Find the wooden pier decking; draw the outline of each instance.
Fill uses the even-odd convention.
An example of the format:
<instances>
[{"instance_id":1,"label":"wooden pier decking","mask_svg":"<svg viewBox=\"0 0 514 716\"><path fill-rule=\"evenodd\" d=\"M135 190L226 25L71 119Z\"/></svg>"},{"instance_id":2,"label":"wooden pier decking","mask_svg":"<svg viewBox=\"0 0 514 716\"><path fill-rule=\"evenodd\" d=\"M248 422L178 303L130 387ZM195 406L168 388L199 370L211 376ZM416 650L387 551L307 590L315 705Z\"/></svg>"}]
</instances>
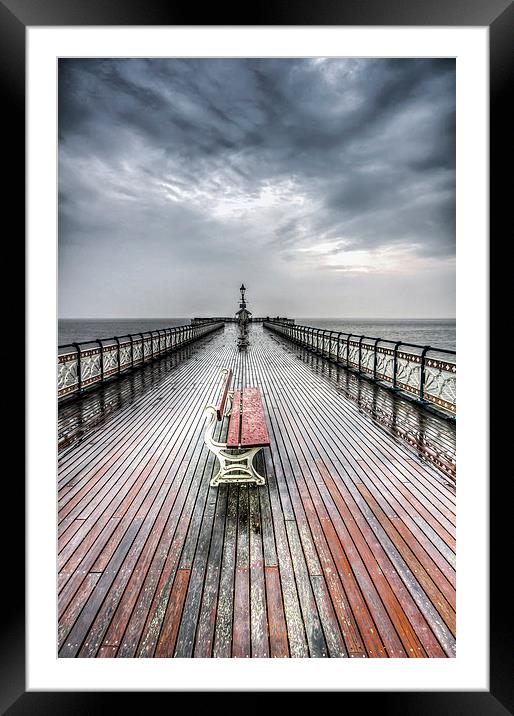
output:
<instances>
[{"instance_id":1,"label":"wooden pier decking","mask_svg":"<svg viewBox=\"0 0 514 716\"><path fill-rule=\"evenodd\" d=\"M455 486L443 462L451 464L455 439L453 426L263 329L261 325L251 326L248 352L238 353L236 327L227 324L224 330L60 408L58 518L59 657L455 657ZM208 485L217 467L203 440L205 429L204 405L215 401L223 367L233 368L235 387L260 386L272 448L261 451L258 468L266 477L266 486ZM433 440L443 446L442 468L428 455L425 444ZM422 422L427 441L408 440L408 423ZM221 440L226 434L228 419L220 423Z\"/></svg>"}]
</instances>

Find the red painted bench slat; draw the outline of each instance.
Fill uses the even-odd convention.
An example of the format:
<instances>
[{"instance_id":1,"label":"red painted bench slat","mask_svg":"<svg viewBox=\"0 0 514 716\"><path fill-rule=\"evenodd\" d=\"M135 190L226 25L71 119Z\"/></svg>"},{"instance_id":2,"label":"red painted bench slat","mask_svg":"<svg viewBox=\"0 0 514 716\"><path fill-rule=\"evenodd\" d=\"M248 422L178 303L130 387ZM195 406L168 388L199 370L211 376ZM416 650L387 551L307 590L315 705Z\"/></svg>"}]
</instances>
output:
<instances>
[{"instance_id":1,"label":"red painted bench slat","mask_svg":"<svg viewBox=\"0 0 514 716\"><path fill-rule=\"evenodd\" d=\"M270 442L265 421L263 408L259 389L255 387L250 387L234 393L232 412L227 437L227 448L234 449L240 448L263 447L269 446Z\"/></svg>"}]
</instances>

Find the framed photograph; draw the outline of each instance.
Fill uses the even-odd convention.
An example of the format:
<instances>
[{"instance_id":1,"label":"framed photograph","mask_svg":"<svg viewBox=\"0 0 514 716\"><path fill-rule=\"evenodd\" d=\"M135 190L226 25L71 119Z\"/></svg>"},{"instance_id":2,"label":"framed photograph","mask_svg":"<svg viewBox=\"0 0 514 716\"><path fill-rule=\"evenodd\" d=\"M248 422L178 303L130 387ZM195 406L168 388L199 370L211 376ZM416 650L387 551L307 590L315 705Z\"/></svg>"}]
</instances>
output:
<instances>
[{"instance_id":1,"label":"framed photograph","mask_svg":"<svg viewBox=\"0 0 514 716\"><path fill-rule=\"evenodd\" d=\"M27 488L13 484L10 505L26 506L25 527L9 537L8 582L17 598L3 629L2 708L11 713L89 713L123 691L342 691L396 713L506 713L512 706L506 594L495 582L504 581L506 506L490 479L488 367L489 323L489 224L499 232L507 187L498 181L506 140L506 98L512 67L512 6L506 1L463 9L459 4L358 2L342 10L299 7L224 23L224 13L191 26L189 12L156 4L85 7L80 3L0 3L3 94L9 105L7 136L26 149L26 176L17 161L7 210L27 212Z\"/></svg>"}]
</instances>

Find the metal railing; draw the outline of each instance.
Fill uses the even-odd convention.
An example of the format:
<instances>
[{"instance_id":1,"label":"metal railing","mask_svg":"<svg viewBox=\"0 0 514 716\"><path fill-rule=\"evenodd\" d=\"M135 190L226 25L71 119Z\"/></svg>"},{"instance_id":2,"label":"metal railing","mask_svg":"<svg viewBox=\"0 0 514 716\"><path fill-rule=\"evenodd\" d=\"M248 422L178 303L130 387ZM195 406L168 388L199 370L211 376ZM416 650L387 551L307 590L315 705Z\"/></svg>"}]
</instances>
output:
<instances>
[{"instance_id":1,"label":"metal railing","mask_svg":"<svg viewBox=\"0 0 514 716\"><path fill-rule=\"evenodd\" d=\"M203 324L211 322L235 323L237 319L232 316L227 317L196 317L191 319L191 324L195 325L198 324Z\"/></svg>"},{"instance_id":2,"label":"metal railing","mask_svg":"<svg viewBox=\"0 0 514 716\"><path fill-rule=\"evenodd\" d=\"M217 321L173 327L106 339L67 344L58 347L58 398L80 393L87 388L136 367L140 366L197 340L206 335L222 328L225 323Z\"/></svg>"},{"instance_id":3,"label":"metal railing","mask_svg":"<svg viewBox=\"0 0 514 716\"><path fill-rule=\"evenodd\" d=\"M272 320L263 322L265 327L312 351L361 375L400 392L424 404L430 404L449 413L456 414L456 355L454 351L404 342L351 334Z\"/></svg>"}]
</instances>

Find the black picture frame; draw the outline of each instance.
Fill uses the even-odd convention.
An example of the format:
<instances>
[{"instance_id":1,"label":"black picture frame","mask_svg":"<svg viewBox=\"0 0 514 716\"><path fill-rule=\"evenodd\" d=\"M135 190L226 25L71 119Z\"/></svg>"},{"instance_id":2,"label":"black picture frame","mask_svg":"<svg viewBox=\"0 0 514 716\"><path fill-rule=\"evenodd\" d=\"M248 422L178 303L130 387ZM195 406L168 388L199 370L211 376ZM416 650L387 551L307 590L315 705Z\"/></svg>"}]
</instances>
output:
<instances>
[{"instance_id":1,"label":"black picture frame","mask_svg":"<svg viewBox=\"0 0 514 716\"><path fill-rule=\"evenodd\" d=\"M14 149L14 159L9 165L7 193L3 209L4 226L18 227L16 241L9 241L24 263L25 170L25 31L28 26L127 25L260 25L489 26L490 39L490 246L497 249L490 253L490 295L490 345L498 345L501 316L500 286L510 286L509 266L501 255L502 241L512 236L511 219L512 191L509 177L512 165L508 150L512 145L512 115L506 106L514 77L514 8L510 0L347 0L343 2L296 0L281 4L242 7L239 11L216 4L204 7L159 0L0 0L0 83L4 145ZM503 715L514 710L512 617L512 595L508 587L510 546L512 542L512 511L504 490L511 473L506 420L500 416L502 395L491 370L489 398L490 431L490 691L458 692L345 692L344 707L375 709L382 714ZM19 470L4 473L5 511L18 515L9 528L4 523L3 582L7 603L2 612L0 643L1 684L0 711L15 715L33 713L40 715L118 713L121 699L128 694L132 706L148 709L149 692L25 692L25 666L24 485ZM256 712L268 707L276 697L259 691L250 699L242 695L245 711ZM11 404L24 405L19 385ZM483 381L486 367L481 367L476 378Z\"/></svg>"}]
</instances>

